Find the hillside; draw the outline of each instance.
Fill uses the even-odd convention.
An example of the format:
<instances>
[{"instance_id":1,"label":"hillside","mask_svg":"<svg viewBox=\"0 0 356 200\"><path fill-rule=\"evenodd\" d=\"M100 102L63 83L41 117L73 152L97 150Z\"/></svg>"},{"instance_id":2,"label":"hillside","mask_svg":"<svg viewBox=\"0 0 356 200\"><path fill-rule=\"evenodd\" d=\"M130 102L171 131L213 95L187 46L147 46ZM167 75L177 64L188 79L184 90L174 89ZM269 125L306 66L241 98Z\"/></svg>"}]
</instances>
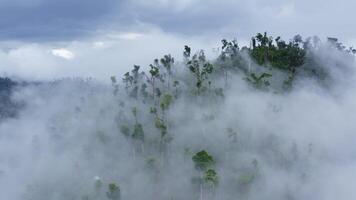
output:
<instances>
[{"instance_id":1,"label":"hillside","mask_svg":"<svg viewBox=\"0 0 356 200\"><path fill-rule=\"evenodd\" d=\"M336 183L327 180L339 180L337 174L330 173L330 169L337 169L353 174L346 163L353 162L353 136L351 132L356 129L353 120L355 116L354 95L355 89L350 85L354 80L354 49L345 47L331 37L325 43L316 37L304 39L298 35L287 41L259 33L251 39L251 46L240 47L236 41L222 40L218 58L208 59L203 50L196 50L188 46L183 46L183 61L178 61L168 54L154 61L145 72L137 64L127 74L110 76L111 86L93 79L69 78L38 84L20 84L7 78L0 78L0 112L1 116L0 127L0 188L9 188L4 192L15 199L36 200L181 200L284 199L328 199L334 195L331 189Z\"/></svg>"}]
</instances>

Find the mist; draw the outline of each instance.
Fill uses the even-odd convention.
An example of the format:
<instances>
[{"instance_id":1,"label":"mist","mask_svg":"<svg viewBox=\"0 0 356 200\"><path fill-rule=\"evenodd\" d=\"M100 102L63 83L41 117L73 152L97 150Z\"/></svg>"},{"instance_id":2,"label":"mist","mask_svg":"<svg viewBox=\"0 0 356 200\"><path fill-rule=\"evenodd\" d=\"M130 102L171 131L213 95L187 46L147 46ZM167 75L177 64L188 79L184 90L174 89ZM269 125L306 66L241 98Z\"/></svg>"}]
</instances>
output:
<instances>
[{"instance_id":1,"label":"mist","mask_svg":"<svg viewBox=\"0 0 356 200\"><path fill-rule=\"evenodd\" d=\"M356 111L355 62L353 54L328 42L317 43L305 42L302 49L306 51L305 62L298 67L291 80L289 71L273 67L271 63L260 64L252 57L254 49L239 48L235 55L233 43L221 48L218 57L208 59L197 49L186 49L179 60L174 60L168 55L154 62L150 67L135 68L127 74L113 74L110 82L87 77L73 78L59 78L47 81L21 81L11 86L11 92L6 93L7 107L14 107L13 114L2 117L0 123L0 199L25 200L120 200L133 199L137 200L164 199L168 200L191 199L209 200L216 199L247 199L251 200L268 199L323 199L354 199L356 195L354 190L356 165L355 136L356 125L354 121ZM197 65L205 74L196 75ZM254 78L262 73L271 74ZM210 73L209 65L214 67Z\"/></svg>"}]
</instances>

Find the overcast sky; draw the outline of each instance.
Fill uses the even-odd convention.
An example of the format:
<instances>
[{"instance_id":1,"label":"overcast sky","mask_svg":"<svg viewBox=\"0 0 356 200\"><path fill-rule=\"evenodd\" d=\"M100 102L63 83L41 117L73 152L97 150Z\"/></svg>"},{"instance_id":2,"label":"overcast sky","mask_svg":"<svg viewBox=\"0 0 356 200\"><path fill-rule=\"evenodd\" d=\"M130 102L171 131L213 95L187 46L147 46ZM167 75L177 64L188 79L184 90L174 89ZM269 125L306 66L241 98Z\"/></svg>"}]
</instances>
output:
<instances>
[{"instance_id":1,"label":"overcast sky","mask_svg":"<svg viewBox=\"0 0 356 200\"><path fill-rule=\"evenodd\" d=\"M100 79L106 79L108 75L122 73L134 64L146 65L156 57L169 52L179 57L185 43L196 49L203 48L210 52L213 47L218 47L220 38L238 39L242 43L248 39L257 32L267 31L273 35L280 35L287 39L298 33L305 37L317 35L323 38L331 36L340 38L342 42L351 45L356 44L356 31L353 13L356 7L356 1L347 0L211 0L39 0L0 0L0 69L0 75L17 76L23 78L48 79L66 76L90 76Z\"/></svg>"}]
</instances>

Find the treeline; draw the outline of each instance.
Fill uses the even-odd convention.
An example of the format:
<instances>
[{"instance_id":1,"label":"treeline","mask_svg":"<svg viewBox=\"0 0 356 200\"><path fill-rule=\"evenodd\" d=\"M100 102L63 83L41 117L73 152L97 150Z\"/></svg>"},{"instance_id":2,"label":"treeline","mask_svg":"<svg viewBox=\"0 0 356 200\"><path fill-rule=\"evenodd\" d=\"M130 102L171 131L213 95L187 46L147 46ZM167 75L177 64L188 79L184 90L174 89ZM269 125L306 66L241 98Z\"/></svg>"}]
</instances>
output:
<instances>
[{"instance_id":1,"label":"treeline","mask_svg":"<svg viewBox=\"0 0 356 200\"><path fill-rule=\"evenodd\" d=\"M214 60L207 60L203 50L193 53L191 47L185 45L183 54L184 58L183 67L185 66L194 78L194 83L188 82L184 83L187 88L195 89L194 94L198 95L207 91L214 92L221 95L224 89L229 87L228 77L238 73L242 74L249 83L253 86L260 89L271 89L278 92L286 92L293 86L293 82L299 78L309 78L314 79L323 85L329 80L331 75L327 67L322 66L323 63L313 53L323 45L322 41L317 37L310 37L304 40L299 34L287 42L278 37L274 38L266 33L263 34L259 33L252 37L250 47L245 46L240 48L236 40L230 41L223 39L218 58ZM141 66L135 65L133 70L125 74L123 80L126 90L130 90L130 97L136 97L141 93L144 97L151 96L153 99L164 91L169 91L177 97L178 94L180 82L188 80L182 76L189 76L187 75L178 74L174 67L182 67L180 62L180 65L175 64L174 59L171 55L166 55L159 59L155 59L148 72L139 71ZM329 47L341 52L347 56L353 56L356 52L352 47L348 48L344 46L335 38L328 38L327 43ZM276 78L272 77L274 72L278 74L282 74L283 79L280 83L271 85L271 82L279 81L280 77ZM116 78L112 77L113 84L117 91L118 85ZM224 79L224 85L218 84L220 79ZM147 91L150 86L151 92Z\"/></svg>"}]
</instances>

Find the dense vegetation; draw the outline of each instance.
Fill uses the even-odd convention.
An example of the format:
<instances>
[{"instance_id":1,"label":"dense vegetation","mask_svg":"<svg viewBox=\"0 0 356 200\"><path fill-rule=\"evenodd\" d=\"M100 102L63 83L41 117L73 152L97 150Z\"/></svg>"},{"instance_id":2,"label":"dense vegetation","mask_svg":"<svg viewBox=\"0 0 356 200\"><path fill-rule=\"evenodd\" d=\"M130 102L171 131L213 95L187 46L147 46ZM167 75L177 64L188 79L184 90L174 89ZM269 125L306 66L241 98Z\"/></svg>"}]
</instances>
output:
<instances>
[{"instance_id":1,"label":"dense vegetation","mask_svg":"<svg viewBox=\"0 0 356 200\"><path fill-rule=\"evenodd\" d=\"M80 121L85 124L86 115L95 115L95 128L89 130L82 126L76 130L84 128L87 132L82 142L84 147L78 150L84 166L91 166L98 161L103 162L106 170L96 170L100 176L92 175L96 179L88 184L79 184L82 180L78 180L68 189L58 188L57 183L47 180L29 185L25 197L32 200L52 199L115 200L140 198L145 199L198 199L202 200L221 199L257 199L256 195L266 181L263 168L285 172L297 176L300 186L307 182L310 170L309 158L313 155L313 143L299 144L284 138L280 138L273 134L252 134L252 128L241 128L237 118L229 122L224 116L227 112L224 106L226 95L234 92L235 85L245 81L247 88L257 93L270 93L283 95L291 92L298 83L308 80L314 81L322 88L329 89L333 82L332 70L325 68L315 54L322 44L316 37L304 40L298 35L288 42L283 41L280 37L274 39L266 34L258 34L251 39L251 46L240 48L236 41L222 40L219 58L208 60L203 50L195 52L188 45L183 48L184 61L178 63L170 54L154 60L147 72L141 71L141 67L136 65L122 77L111 76L110 102L114 103L99 106L98 102L107 100L99 98L103 91L96 93L92 90L79 99L80 104L76 104L74 111L63 111L67 115L51 119L51 129L57 140L61 142L71 123L68 119L68 113L74 116L81 116ZM335 39L329 39L328 47L348 58L353 58L354 48L346 49L339 43L331 42ZM294 199L294 194L287 186L280 195L281 199ZM1 90L6 92L13 81L0 79L0 87L6 87ZM133 169L132 174L118 173L128 162ZM144 186L134 181L135 173L140 173ZM71 143L62 143L72 148ZM108 121L113 122L114 126L108 125Z\"/></svg>"}]
</instances>

